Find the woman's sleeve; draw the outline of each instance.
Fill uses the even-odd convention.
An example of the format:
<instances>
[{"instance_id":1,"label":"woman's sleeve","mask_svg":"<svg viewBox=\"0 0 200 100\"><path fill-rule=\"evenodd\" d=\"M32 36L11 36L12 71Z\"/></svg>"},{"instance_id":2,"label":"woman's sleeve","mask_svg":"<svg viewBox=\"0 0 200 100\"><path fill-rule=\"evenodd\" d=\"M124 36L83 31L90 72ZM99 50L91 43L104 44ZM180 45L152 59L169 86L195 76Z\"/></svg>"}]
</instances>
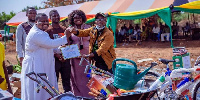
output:
<instances>
[{"instance_id":1,"label":"woman's sleeve","mask_svg":"<svg viewBox=\"0 0 200 100\"><path fill-rule=\"evenodd\" d=\"M79 33L76 35L79 37L85 37L90 36L90 33L93 27L90 28L82 30L78 30Z\"/></svg>"}]
</instances>

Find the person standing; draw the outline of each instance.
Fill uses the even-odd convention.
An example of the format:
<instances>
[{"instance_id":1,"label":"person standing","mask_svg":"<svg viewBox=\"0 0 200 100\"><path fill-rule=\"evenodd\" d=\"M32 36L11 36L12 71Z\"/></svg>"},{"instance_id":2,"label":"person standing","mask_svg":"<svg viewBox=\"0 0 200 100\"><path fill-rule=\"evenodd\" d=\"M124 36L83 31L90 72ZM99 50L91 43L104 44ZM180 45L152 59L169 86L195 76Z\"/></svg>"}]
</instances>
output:
<instances>
[{"instance_id":1,"label":"person standing","mask_svg":"<svg viewBox=\"0 0 200 100\"><path fill-rule=\"evenodd\" d=\"M12 92L9 80L8 75L8 74L5 64L5 60L4 62L5 58L5 51L4 46L0 41L0 88L3 90L8 90L11 94Z\"/></svg>"},{"instance_id":2,"label":"person standing","mask_svg":"<svg viewBox=\"0 0 200 100\"><path fill-rule=\"evenodd\" d=\"M87 29L81 30L77 30L76 28L72 27L70 27L69 31L75 35L79 37L85 37L90 36L89 53L88 55L83 55L83 57L89 57L94 60L95 60L95 66L106 71L110 71L108 72L112 73L112 63L115 58L116 60L116 55L114 47L114 37L112 33L106 26L106 16L102 13L97 13L95 16L95 26Z\"/></svg>"},{"instance_id":3,"label":"person standing","mask_svg":"<svg viewBox=\"0 0 200 100\"><path fill-rule=\"evenodd\" d=\"M41 92L37 93L34 91L37 86L37 83L27 77L26 74L31 73L29 72L42 73L46 73L46 74L48 77L50 83L57 88L57 82L55 70L55 62L53 48L55 48L61 45L63 45L67 43L67 40L69 36L64 36L60 38L56 39L52 39L50 38L48 33L44 31L48 28L49 24L48 16L47 15L43 13L40 13L36 15L36 23L31 29L28 35L27 36L25 46L25 55L24 59L22 63L23 69L22 67L21 78L21 99L24 100L46 100L50 98L51 97L44 89L40 89L40 91ZM70 34L69 31L66 30L65 34L66 33ZM46 88L51 88L45 83L44 84L48 87Z\"/></svg>"},{"instance_id":4,"label":"person standing","mask_svg":"<svg viewBox=\"0 0 200 100\"><path fill-rule=\"evenodd\" d=\"M65 93L66 92L71 91L70 80L71 67L70 63L70 59L64 60L62 56L62 53L60 52L56 52L56 47L54 51L55 63L55 69L57 78L57 82L59 78L59 72L61 75L63 88ZM63 36L59 36L66 30L66 27L59 25L60 17L59 12L58 14L57 10L52 10L49 12L49 16L52 22L52 26L51 24L48 29L46 31L49 35L51 39L55 39Z\"/></svg>"},{"instance_id":5,"label":"person standing","mask_svg":"<svg viewBox=\"0 0 200 100\"><path fill-rule=\"evenodd\" d=\"M28 17L28 21L23 23L19 25L18 26L16 32L16 49L18 57L20 60L20 65L21 65L24 58L25 52L25 45L27 34L28 34L30 30L33 26L35 23L35 17L37 13L35 8L31 7L29 7L28 9L27 7L26 16Z\"/></svg>"},{"instance_id":6,"label":"person standing","mask_svg":"<svg viewBox=\"0 0 200 100\"><path fill-rule=\"evenodd\" d=\"M71 61L72 66L71 69L71 81L72 91L75 95L80 96L89 97L88 92L90 91L88 87L86 86L89 80L88 79L86 76L85 72L84 74L85 67L80 66L79 63L81 59L79 58L72 58ZM81 10L75 10L69 14L68 17L68 21L70 25L78 29L86 29L92 27L89 25L85 24L85 23L87 19L85 13ZM77 36L73 34L72 33L70 38L71 40L71 44L77 44L79 47L81 55L90 53L89 52L89 42L90 38L89 36L85 37L77 37ZM83 63L84 66L87 63Z\"/></svg>"}]
</instances>

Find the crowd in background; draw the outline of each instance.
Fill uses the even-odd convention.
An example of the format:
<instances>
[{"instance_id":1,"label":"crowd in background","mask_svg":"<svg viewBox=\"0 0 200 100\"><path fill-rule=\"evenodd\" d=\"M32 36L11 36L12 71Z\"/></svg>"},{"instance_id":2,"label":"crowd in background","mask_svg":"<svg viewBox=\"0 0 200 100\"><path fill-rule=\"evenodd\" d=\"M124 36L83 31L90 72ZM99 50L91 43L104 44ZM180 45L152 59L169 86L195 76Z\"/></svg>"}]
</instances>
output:
<instances>
[{"instance_id":1,"label":"crowd in background","mask_svg":"<svg viewBox=\"0 0 200 100\"><path fill-rule=\"evenodd\" d=\"M130 24L122 24L124 25L117 29L116 30L116 38L117 42L122 43L124 44L122 45L129 45L127 44L133 41L160 41L165 42L170 41L171 37L170 33L170 29L168 25L161 23L162 22L158 23L147 22L143 24L134 24L136 25ZM172 38L180 38L179 30L180 31L184 34L182 35L187 37L191 32L191 28L188 22L186 24L183 28L182 26L182 31L180 27L179 25L178 27L178 22L173 22L171 26L172 28Z\"/></svg>"}]
</instances>

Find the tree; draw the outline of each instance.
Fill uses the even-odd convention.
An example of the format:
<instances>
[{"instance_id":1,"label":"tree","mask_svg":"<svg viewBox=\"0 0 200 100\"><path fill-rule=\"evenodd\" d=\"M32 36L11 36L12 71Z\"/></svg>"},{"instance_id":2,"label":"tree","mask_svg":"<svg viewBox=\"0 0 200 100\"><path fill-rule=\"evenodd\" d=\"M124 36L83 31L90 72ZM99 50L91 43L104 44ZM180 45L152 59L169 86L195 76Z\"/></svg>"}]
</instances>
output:
<instances>
[{"instance_id":1,"label":"tree","mask_svg":"<svg viewBox=\"0 0 200 100\"><path fill-rule=\"evenodd\" d=\"M9 13L11 14L7 14L4 12L0 13L0 29L3 29L6 22L12 18L12 17L16 15L13 11L11 12Z\"/></svg>"},{"instance_id":2,"label":"tree","mask_svg":"<svg viewBox=\"0 0 200 100\"><path fill-rule=\"evenodd\" d=\"M97 0L45 0L41 3L44 3L46 5L44 6L45 8L54 7L63 6L68 5L77 4L90 1L99 1Z\"/></svg>"},{"instance_id":3,"label":"tree","mask_svg":"<svg viewBox=\"0 0 200 100\"><path fill-rule=\"evenodd\" d=\"M173 20L172 21L180 22L182 20L186 20L188 17L189 16L188 13L179 12L175 12L177 13L174 13L172 18Z\"/></svg>"}]
</instances>

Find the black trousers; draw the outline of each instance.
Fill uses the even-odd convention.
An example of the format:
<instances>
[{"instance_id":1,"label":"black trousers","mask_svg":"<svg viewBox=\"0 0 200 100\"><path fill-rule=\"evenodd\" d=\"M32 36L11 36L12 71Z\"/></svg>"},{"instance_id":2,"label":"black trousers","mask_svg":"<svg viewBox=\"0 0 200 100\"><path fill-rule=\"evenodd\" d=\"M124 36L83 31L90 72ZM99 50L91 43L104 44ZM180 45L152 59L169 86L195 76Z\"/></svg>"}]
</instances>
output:
<instances>
[{"instance_id":1,"label":"black trousers","mask_svg":"<svg viewBox=\"0 0 200 100\"><path fill-rule=\"evenodd\" d=\"M109 72L112 73L112 69L109 70L108 67L105 62L101 56L95 56L94 58L95 62L95 66L99 68Z\"/></svg>"},{"instance_id":2,"label":"black trousers","mask_svg":"<svg viewBox=\"0 0 200 100\"><path fill-rule=\"evenodd\" d=\"M152 39L154 41L158 40L157 39L157 37L158 33L151 33L153 34Z\"/></svg>"},{"instance_id":3,"label":"black trousers","mask_svg":"<svg viewBox=\"0 0 200 100\"><path fill-rule=\"evenodd\" d=\"M71 69L70 60L68 59L64 62L59 61L59 59L55 58L55 69L57 78L57 82L59 78L59 72L61 75L63 88L65 93L66 92L71 91L70 81L71 73Z\"/></svg>"}]
</instances>

